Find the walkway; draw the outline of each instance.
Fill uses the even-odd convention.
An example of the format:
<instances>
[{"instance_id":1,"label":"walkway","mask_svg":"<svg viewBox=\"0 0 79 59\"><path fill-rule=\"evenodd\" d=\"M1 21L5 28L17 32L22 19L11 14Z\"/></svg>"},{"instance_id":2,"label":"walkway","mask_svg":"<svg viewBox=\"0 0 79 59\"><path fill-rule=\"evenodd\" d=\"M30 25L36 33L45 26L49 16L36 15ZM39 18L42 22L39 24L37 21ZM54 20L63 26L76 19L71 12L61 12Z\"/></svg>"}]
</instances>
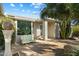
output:
<instances>
[{"instance_id":1,"label":"walkway","mask_svg":"<svg viewBox=\"0 0 79 59\"><path fill-rule=\"evenodd\" d=\"M35 40L37 41L33 43L29 43L24 45L15 45L17 46L13 45L12 46L12 52L15 56L19 56L17 55L22 56L63 56L63 49L64 45L69 44L75 45L79 45L79 41L73 40L53 40L49 41L39 40ZM0 51L0 55L3 55L4 52L2 51Z\"/></svg>"},{"instance_id":2,"label":"walkway","mask_svg":"<svg viewBox=\"0 0 79 59\"><path fill-rule=\"evenodd\" d=\"M50 41L36 40L36 42L27 44L14 47L13 46L14 53L16 49L17 50L20 56L51 56L58 55L62 55L63 51L63 46L64 48L65 43L61 43L56 41L57 42L54 41L50 42ZM14 48L18 47L17 48L17 49ZM14 51L14 49L15 49L15 50Z\"/></svg>"}]
</instances>

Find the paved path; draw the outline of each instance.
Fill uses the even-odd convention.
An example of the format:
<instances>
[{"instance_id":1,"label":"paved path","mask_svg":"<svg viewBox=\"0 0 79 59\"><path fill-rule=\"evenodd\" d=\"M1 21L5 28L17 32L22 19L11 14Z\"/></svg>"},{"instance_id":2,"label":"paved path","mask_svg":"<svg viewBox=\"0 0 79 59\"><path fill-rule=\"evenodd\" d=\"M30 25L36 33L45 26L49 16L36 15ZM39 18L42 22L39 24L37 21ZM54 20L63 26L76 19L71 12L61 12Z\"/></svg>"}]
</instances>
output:
<instances>
[{"instance_id":1,"label":"paved path","mask_svg":"<svg viewBox=\"0 0 79 59\"><path fill-rule=\"evenodd\" d=\"M24 45L12 45L12 53L16 55L16 56L20 56L18 55L23 56L59 56L63 55L63 49L64 45L68 44L79 45L79 41L71 40L53 40L49 41L51 40L47 41L41 40L35 40L37 41L33 43L29 43ZM0 51L0 56L2 56L3 55L3 51Z\"/></svg>"},{"instance_id":2,"label":"paved path","mask_svg":"<svg viewBox=\"0 0 79 59\"><path fill-rule=\"evenodd\" d=\"M13 48L13 49L17 47L18 48L14 50L17 50L20 56L51 56L58 55L62 55L63 47L65 44L66 43L54 42L56 41L53 42L40 40L36 40L36 42L27 44L14 47Z\"/></svg>"}]
</instances>

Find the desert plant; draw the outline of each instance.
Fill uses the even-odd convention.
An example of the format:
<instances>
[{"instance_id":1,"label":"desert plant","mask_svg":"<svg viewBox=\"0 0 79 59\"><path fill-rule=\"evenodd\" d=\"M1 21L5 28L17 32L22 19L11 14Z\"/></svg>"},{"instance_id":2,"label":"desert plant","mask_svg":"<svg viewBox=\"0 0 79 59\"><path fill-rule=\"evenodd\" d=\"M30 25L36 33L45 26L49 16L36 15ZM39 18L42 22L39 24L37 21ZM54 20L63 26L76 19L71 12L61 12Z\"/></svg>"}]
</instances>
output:
<instances>
[{"instance_id":1,"label":"desert plant","mask_svg":"<svg viewBox=\"0 0 79 59\"><path fill-rule=\"evenodd\" d=\"M0 20L0 22L2 25L3 30L15 30L15 24L13 20L11 18L7 17L2 17Z\"/></svg>"},{"instance_id":2,"label":"desert plant","mask_svg":"<svg viewBox=\"0 0 79 59\"><path fill-rule=\"evenodd\" d=\"M62 22L59 23L60 29L61 31L60 32L61 38L65 39L66 37L67 39L70 34L70 30L71 30L70 26L71 16L71 9L70 8L71 4L57 3L59 4L55 3L49 3L51 4L47 3L45 8L41 11L41 18L44 19L47 17L50 17L55 19L56 21L57 19Z\"/></svg>"},{"instance_id":3,"label":"desert plant","mask_svg":"<svg viewBox=\"0 0 79 59\"><path fill-rule=\"evenodd\" d=\"M79 46L75 45L65 45L64 48L64 55L67 56L75 56L79 55Z\"/></svg>"},{"instance_id":4,"label":"desert plant","mask_svg":"<svg viewBox=\"0 0 79 59\"><path fill-rule=\"evenodd\" d=\"M79 50L77 50L75 54L75 56L79 56Z\"/></svg>"},{"instance_id":5,"label":"desert plant","mask_svg":"<svg viewBox=\"0 0 79 59\"><path fill-rule=\"evenodd\" d=\"M72 36L79 37L79 25L75 25L74 27L73 25L73 29L72 27L73 31Z\"/></svg>"},{"instance_id":6,"label":"desert plant","mask_svg":"<svg viewBox=\"0 0 79 59\"><path fill-rule=\"evenodd\" d=\"M1 27L0 31L1 30L0 34L2 35L0 38L2 37L2 40L1 40L3 44L4 44L3 40L4 42L4 37L2 31L3 30L14 30L14 32L12 36L12 41L14 44L15 38L15 25L14 20L9 17L2 17L0 18L0 22L1 26L0 24Z\"/></svg>"},{"instance_id":7,"label":"desert plant","mask_svg":"<svg viewBox=\"0 0 79 59\"><path fill-rule=\"evenodd\" d=\"M7 22L3 22L2 26L4 30L12 30L13 28L13 24L9 21L5 21Z\"/></svg>"},{"instance_id":8,"label":"desert plant","mask_svg":"<svg viewBox=\"0 0 79 59\"><path fill-rule=\"evenodd\" d=\"M2 31L2 27L0 23L0 46L4 46L4 37Z\"/></svg>"},{"instance_id":9,"label":"desert plant","mask_svg":"<svg viewBox=\"0 0 79 59\"><path fill-rule=\"evenodd\" d=\"M0 2L0 17L4 16L2 4Z\"/></svg>"},{"instance_id":10,"label":"desert plant","mask_svg":"<svg viewBox=\"0 0 79 59\"><path fill-rule=\"evenodd\" d=\"M71 25L69 20L63 20L61 24L60 25L61 31L60 32L61 38L66 39L64 38L69 38L71 31L71 26L69 25Z\"/></svg>"},{"instance_id":11,"label":"desert plant","mask_svg":"<svg viewBox=\"0 0 79 59\"><path fill-rule=\"evenodd\" d=\"M46 5L44 9L43 8L40 15L42 19L47 20L45 19L49 17L50 19L50 17L55 19L56 21L57 19L62 22L58 25L60 25L60 28L61 32L60 30L61 38L69 38L69 36L71 33L71 23L72 19L79 19L79 13L78 15L79 11L79 4L77 3L78 4L72 3L73 4L69 3L65 4L67 3L48 3L44 4Z\"/></svg>"}]
</instances>

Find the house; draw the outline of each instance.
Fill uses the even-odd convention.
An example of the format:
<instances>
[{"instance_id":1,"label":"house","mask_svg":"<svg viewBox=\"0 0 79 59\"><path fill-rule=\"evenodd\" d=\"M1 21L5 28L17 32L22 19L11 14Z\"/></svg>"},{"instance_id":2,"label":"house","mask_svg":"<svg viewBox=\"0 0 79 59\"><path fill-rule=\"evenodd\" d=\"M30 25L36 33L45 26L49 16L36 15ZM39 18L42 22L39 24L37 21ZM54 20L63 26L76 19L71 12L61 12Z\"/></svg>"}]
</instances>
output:
<instances>
[{"instance_id":1,"label":"house","mask_svg":"<svg viewBox=\"0 0 79 59\"><path fill-rule=\"evenodd\" d=\"M48 18L47 20L37 19L30 18L26 17L17 16L9 15L11 18L15 19L16 27L17 28L17 22L18 24L17 20L21 20L30 21L31 23L31 33L32 39L36 39L39 38L45 40L49 40L55 38L60 38L60 34L59 21L57 21L54 19ZM16 38L17 36L17 29L16 30Z\"/></svg>"}]
</instances>

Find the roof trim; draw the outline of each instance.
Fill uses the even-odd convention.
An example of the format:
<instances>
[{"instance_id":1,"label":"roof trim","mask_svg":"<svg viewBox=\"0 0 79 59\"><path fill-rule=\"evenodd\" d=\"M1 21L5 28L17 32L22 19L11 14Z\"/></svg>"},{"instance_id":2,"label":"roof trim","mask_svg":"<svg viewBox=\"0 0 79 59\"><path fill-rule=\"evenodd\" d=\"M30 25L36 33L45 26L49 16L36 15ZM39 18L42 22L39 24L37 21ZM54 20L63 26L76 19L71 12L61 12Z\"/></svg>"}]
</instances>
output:
<instances>
[{"instance_id":1,"label":"roof trim","mask_svg":"<svg viewBox=\"0 0 79 59\"><path fill-rule=\"evenodd\" d=\"M7 15L7 16L16 20L21 20L28 21L35 22L48 21L53 21L57 23L60 23L60 21L58 20L53 19L55 18L47 18L47 20L39 19L29 18L29 17L17 16L11 15Z\"/></svg>"},{"instance_id":2,"label":"roof trim","mask_svg":"<svg viewBox=\"0 0 79 59\"><path fill-rule=\"evenodd\" d=\"M26 17L20 16L8 15L7 16L16 20L20 20L29 21L33 21L37 20L37 19Z\"/></svg>"}]
</instances>

